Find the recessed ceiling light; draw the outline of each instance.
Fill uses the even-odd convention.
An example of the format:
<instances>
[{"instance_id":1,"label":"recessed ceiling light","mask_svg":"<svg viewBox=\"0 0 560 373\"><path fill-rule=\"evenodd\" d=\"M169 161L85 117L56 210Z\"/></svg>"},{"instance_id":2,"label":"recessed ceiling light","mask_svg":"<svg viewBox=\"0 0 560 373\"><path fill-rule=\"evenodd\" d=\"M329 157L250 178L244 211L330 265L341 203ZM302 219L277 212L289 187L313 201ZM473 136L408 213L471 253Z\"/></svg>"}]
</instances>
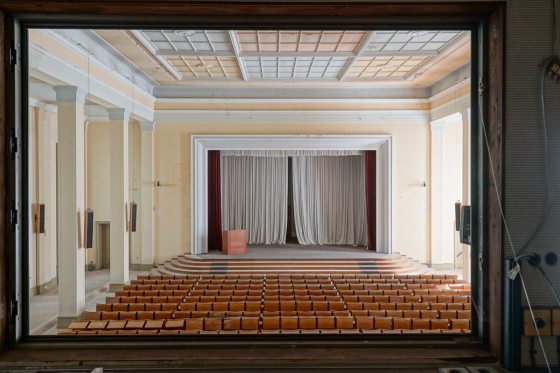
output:
<instances>
[{"instance_id":1,"label":"recessed ceiling light","mask_svg":"<svg viewBox=\"0 0 560 373\"><path fill-rule=\"evenodd\" d=\"M196 66L199 68L204 68L208 70L208 69L212 69L214 66L212 65L200 64Z\"/></svg>"},{"instance_id":2,"label":"recessed ceiling light","mask_svg":"<svg viewBox=\"0 0 560 373\"><path fill-rule=\"evenodd\" d=\"M409 36L414 37L418 37L427 35L429 33L426 31L411 31L410 33L409 31Z\"/></svg>"},{"instance_id":3,"label":"recessed ceiling light","mask_svg":"<svg viewBox=\"0 0 560 373\"><path fill-rule=\"evenodd\" d=\"M185 36L190 36L194 35L194 31L186 30L178 30L174 31L175 34Z\"/></svg>"},{"instance_id":4,"label":"recessed ceiling light","mask_svg":"<svg viewBox=\"0 0 560 373\"><path fill-rule=\"evenodd\" d=\"M392 65L385 65L380 68L385 69L390 69L395 67Z\"/></svg>"}]
</instances>

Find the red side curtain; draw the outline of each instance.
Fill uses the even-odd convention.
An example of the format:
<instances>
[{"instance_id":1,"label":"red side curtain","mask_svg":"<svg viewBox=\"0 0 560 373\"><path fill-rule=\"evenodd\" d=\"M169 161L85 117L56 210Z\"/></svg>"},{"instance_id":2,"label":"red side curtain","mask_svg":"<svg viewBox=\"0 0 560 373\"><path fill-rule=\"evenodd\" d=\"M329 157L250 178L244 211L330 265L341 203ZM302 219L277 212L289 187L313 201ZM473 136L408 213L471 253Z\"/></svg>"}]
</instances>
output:
<instances>
[{"instance_id":1,"label":"red side curtain","mask_svg":"<svg viewBox=\"0 0 560 373\"><path fill-rule=\"evenodd\" d=\"M368 250L376 251L376 151L365 151L365 173L366 193L367 215Z\"/></svg>"},{"instance_id":2,"label":"red side curtain","mask_svg":"<svg viewBox=\"0 0 560 373\"><path fill-rule=\"evenodd\" d=\"M220 151L208 151L208 237L208 249L222 251L222 229L221 206L221 188L220 165Z\"/></svg>"}]
</instances>

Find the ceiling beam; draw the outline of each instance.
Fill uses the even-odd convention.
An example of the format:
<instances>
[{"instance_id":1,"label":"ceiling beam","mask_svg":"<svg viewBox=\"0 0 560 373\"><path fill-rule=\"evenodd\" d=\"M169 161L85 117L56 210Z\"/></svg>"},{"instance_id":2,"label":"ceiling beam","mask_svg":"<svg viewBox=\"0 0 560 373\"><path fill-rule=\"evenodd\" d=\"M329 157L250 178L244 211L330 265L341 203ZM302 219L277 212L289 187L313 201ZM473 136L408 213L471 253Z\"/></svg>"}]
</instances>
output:
<instances>
[{"instance_id":1,"label":"ceiling beam","mask_svg":"<svg viewBox=\"0 0 560 373\"><path fill-rule=\"evenodd\" d=\"M155 51L155 55L162 56L192 56L213 57L217 56L222 57L234 57L237 55L233 52L229 51L197 51L185 50L163 49L159 49Z\"/></svg>"},{"instance_id":2,"label":"ceiling beam","mask_svg":"<svg viewBox=\"0 0 560 373\"><path fill-rule=\"evenodd\" d=\"M350 59L346 65L337 78L341 81L343 80L346 75L366 48L375 35L377 31L369 31L363 39L356 51L356 56Z\"/></svg>"},{"instance_id":3,"label":"ceiling beam","mask_svg":"<svg viewBox=\"0 0 560 373\"><path fill-rule=\"evenodd\" d=\"M235 53L235 56L237 60L238 66L239 68L244 81L248 81L248 75L247 70L245 64L243 60L239 55L241 51L241 50L235 31L231 30L228 31L228 32L231 44Z\"/></svg>"},{"instance_id":4,"label":"ceiling beam","mask_svg":"<svg viewBox=\"0 0 560 373\"><path fill-rule=\"evenodd\" d=\"M307 57L357 57L357 53L351 52L272 52L242 52L220 51L195 51L162 49L155 51L155 54L159 56L184 56L221 57ZM360 56L365 57L381 57L385 56L389 57L394 56L438 56L442 53L436 51L381 51L363 51Z\"/></svg>"},{"instance_id":5,"label":"ceiling beam","mask_svg":"<svg viewBox=\"0 0 560 373\"><path fill-rule=\"evenodd\" d=\"M129 30L146 49L145 52L149 52L171 72L178 80L182 80L182 75L162 56L157 55L157 50L153 45L144 35L141 31L137 30Z\"/></svg>"},{"instance_id":6,"label":"ceiling beam","mask_svg":"<svg viewBox=\"0 0 560 373\"><path fill-rule=\"evenodd\" d=\"M355 57L357 53L351 52L292 52L294 53L286 52L246 52L214 51L198 51L176 50L162 49L155 52L158 56L193 56L212 57L216 56L225 57L300 57Z\"/></svg>"},{"instance_id":7,"label":"ceiling beam","mask_svg":"<svg viewBox=\"0 0 560 373\"><path fill-rule=\"evenodd\" d=\"M378 52L372 51L364 51L361 55L361 57L382 57L405 56L439 56L441 53L437 51L382 51Z\"/></svg>"}]
</instances>

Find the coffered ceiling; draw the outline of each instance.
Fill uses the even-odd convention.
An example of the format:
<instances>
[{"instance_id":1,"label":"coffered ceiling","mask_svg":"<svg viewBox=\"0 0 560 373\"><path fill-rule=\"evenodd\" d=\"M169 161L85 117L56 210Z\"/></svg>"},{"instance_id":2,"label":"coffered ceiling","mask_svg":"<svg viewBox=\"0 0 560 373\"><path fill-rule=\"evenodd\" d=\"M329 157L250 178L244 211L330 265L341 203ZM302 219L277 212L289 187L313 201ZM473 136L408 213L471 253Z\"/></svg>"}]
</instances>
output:
<instances>
[{"instance_id":1,"label":"coffered ceiling","mask_svg":"<svg viewBox=\"0 0 560 373\"><path fill-rule=\"evenodd\" d=\"M415 81L418 77L438 65L434 70L433 79L465 62L468 57L450 58L469 51L470 33L465 31L419 31L409 30L387 31L262 30L121 30L129 40L130 46L115 41L116 32L93 31L117 51L127 58L160 85L197 84L216 82L274 83L279 82L306 83L321 82L337 84L390 82L408 85L423 85L431 83L427 80ZM139 61L137 53L130 48L140 49L150 61L146 62ZM160 70L167 75L162 79ZM136 56L132 60L127 54ZM445 59L446 68L441 67Z\"/></svg>"}]
</instances>

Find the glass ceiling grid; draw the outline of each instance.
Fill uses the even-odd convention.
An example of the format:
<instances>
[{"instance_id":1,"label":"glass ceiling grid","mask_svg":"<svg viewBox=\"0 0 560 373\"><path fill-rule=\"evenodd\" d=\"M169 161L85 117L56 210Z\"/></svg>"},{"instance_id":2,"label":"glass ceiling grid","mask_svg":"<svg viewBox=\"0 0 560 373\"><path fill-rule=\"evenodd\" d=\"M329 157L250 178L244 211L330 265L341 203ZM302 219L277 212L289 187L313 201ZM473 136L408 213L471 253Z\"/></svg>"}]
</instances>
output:
<instances>
[{"instance_id":1,"label":"glass ceiling grid","mask_svg":"<svg viewBox=\"0 0 560 373\"><path fill-rule=\"evenodd\" d=\"M387 78L402 80L432 63L437 56L448 51L459 40L464 40L470 33L457 31L378 31L374 32L358 31L272 31L227 31L209 30L187 31L153 31L140 31L155 52L156 57L169 63L182 76L182 80L215 78L254 80L278 80L282 79L297 80L321 79L336 80L355 80ZM214 70L210 69L201 70L209 62L213 62ZM201 62L195 65L194 59Z\"/></svg>"}]
</instances>

